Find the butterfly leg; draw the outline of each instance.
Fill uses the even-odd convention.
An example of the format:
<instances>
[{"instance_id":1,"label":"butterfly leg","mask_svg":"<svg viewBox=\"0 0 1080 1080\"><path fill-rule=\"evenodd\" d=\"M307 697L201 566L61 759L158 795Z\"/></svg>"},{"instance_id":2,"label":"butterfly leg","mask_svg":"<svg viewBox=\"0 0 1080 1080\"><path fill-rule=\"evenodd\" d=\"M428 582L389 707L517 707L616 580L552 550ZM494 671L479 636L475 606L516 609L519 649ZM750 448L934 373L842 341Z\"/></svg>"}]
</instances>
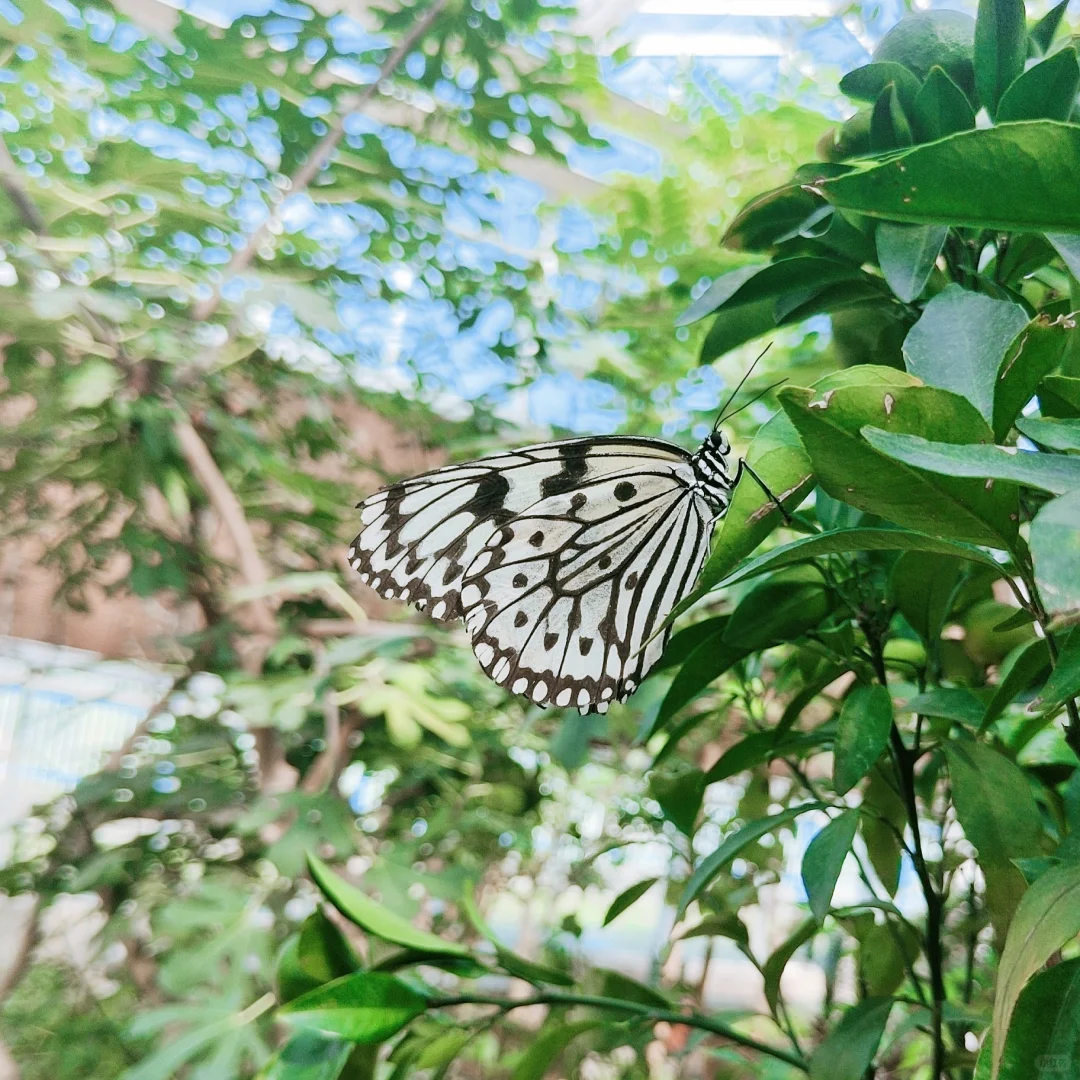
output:
<instances>
[{"instance_id":1,"label":"butterfly leg","mask_svg":"<svg viewBox=\"0 0 1080 1080\"><path fill-rule=\"evenodd\" d=\"M737 473L735 479L736 486L744 470L749 474L777 508L788 526L793 525L793 519L779 499L763 481L743 457L739 462Z\"/></svg>"}]
</instances>

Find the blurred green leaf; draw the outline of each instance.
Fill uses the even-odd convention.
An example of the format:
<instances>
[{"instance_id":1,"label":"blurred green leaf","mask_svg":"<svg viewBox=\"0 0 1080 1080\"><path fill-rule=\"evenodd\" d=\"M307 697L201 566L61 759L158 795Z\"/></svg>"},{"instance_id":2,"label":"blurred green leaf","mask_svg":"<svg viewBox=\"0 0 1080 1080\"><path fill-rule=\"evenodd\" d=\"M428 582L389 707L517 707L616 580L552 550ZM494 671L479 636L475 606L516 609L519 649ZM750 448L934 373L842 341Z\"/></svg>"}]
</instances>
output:
<instances>
[{"instance_id":1,"label":"blurred green leaf","mask_svg":"<svg viewBox=\"0 0 1080 1080\"><path fill-rule=\"evenodd\" d=\"M636 883L625 890L613 900L604 917L602 925L607 926L643 896L656 884L659 879L654 877Z\"/></svg>"},{"instance_id":2,"label":"blurred green leaf","mask_svg":"<svg viewBox=\"0 0 1080 1080\"><path fill-rule=\"evenodd\" d=\"M1056 615L1066 615L1080 611L1080 489L1080 482L1073 481L1071 492L1049 502L1041 508L1031 525L1031 547L1036 579L1042 600L1049 613ZM1077 458L1055 458L1072 465L1078 464Z\"/></svg>"},{"instance_id":3,"label":"blurred green leaf","mask_svg":"<svg viewBox=\"0 0 1080 1080\"><path fill-rule=\"evenodd\" d=\"M819 922L823 921L830 908L836 885L858 828L859 810L848 810L832 819L814 836L803 856L801 872L804 886L812 912Z\"/></svg>"},{"instance_id":4,"label":"blurred green leaf","mask_svg":"<svg viewBox=\"0 0 1080 1080\"><path fill-rule=\"evenodd\" d=\"M702 805L707 779L701 770L684 768L675 772L661 772L654 769L649 784L649 793L658 803L665 818L688 837L693 835L696 821Z\"/></svg>"},{"instance_id":5,"label":"blurred green leaf","mask_svg":"<svg viewBox=\"0 0 1080 1080\"><path fill-rule=\"evenodd\" d=\"M528 1048L511 1073L511 1080L542 1080L559 1056L575 1038L587 1032L603 1027L606 1022L598 1020L589 1020L566 1023L556 1019L548 1022L532 1040Z\"/></svg>"},{"instance_id":6,"label":"blurred green leaf","mask_svg":"<svg viewBox=\"0 0 1080 1080\"><path fill-rule=\"evenodd\" d=\"M887 1024L893 1003L891 998L868 998L847 1009L838 1024L831 1030L812 1056L809 1075L812 1080L861 1080L874 1059Z\"/></svg>"},{"instance_id":7,"label":"blurred green leaf","mask_svg":"<svg viewBox=\"0 0 1080 1080\"><path fill-rule=\"evenodd\" d=\"M892 700L886 687L855 685L845 698L838 721L834 749L833 784L837 794L843 795L857 784L867 773L887 746L893 721Z\"/></svg>"},{"instance_id":8,"label":"blurred green leaf","mask_svg":"<svg viewBox=\"0 0 1080 1080\"><path fill-rule=\"evenodd\" d=\"M920 88L920 82L905 65L890 61L871 63L852 70L843 76L839 85L841 92L855 100L874 103L888 86L894 86L900 103L905 111L911 111Z\"/></svg>"},{"instance_id":9,"label":"blurred green leaf","mask_svg":"<svg viewBox=\"0 0 1080 1080\"><path fill-rule=\"evenodd\" d=\"M812 939L821 929L819 920L815 917L807 920L792 933L790 937L771 954L762 967L764 982L764 993L772 1014L777 1016L780 1000L780 983L785 968L798 949Z\"/></svg>"},{"instance_id":10,"label":"blurred green leaf","mask_svg":"<svg viewBox=\"0 0 1080 1080\"><path fill-rule=\"evenodd\" d=\"M1057 33L1067 9L1069 0L1060 0L1060 2L1050 9L1035 25L1031 30L1030 37L1033 42L1041 53L1046 53L1050 48Z\"/></svg>"}]
</instances>

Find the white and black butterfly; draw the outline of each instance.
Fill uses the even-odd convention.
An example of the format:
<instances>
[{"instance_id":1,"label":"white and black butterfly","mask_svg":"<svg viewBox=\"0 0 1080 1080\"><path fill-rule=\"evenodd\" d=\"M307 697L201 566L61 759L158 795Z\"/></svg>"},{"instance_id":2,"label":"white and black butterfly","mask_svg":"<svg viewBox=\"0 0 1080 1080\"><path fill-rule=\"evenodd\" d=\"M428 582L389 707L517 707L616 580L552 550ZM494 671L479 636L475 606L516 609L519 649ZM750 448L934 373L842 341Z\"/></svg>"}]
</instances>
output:
<instances>
[{"instance_id":1,"label":"white and black butterfly","mask_svg":"<svg viewBox=\"0 0 1080 1080\"><path fill-rule=\"evenodd\" d=\"M725 513L745 463L729 474L730 445L724 432L715 429L694 454L658 438L590 437L536 445L429 472L382 489L360 504L363 528L349 549L349 562L382 597L404 599L439 621L463 618L482 668L495 682L541 705L576 706L582 713L602 711L633 693L663 652L669 632L652 636L678 602L691 591L707 555L713 522Z\"/></svg>"}]
</instances>

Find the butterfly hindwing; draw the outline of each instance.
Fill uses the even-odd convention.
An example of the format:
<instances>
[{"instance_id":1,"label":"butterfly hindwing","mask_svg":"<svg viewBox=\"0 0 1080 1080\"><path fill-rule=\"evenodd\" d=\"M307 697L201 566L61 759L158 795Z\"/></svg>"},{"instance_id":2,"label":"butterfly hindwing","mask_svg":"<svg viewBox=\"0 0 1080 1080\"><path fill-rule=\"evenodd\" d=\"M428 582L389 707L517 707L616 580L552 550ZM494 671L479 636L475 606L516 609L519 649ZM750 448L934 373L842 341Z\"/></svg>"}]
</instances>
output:
<instances>
[{"instance_id":1,"label":"butterfly hindwing","mask_svg":"<svg viewBox=\"0 0 1080 1080\"><path fill-rule=\"evenodd\" d=\"M707 553L712 514L691 487L692 475L687 464L653 462L579 484L572 489L543 499L495 530L463 576L462 602L475 653L487 674L500 684L541 704L574 705L584 712L606 710L611 700L621 700L633 692L663 651L667 635L650 636L693 584Z\"/></svg>"},{"instance_id":2,"label":"butterfly hindwing","mask_svg":"<svg viewBox=\"0 0 1080 1080\"><path fill-rule=\"evenodd\" d=\"M658 439L599 437L544 444L444 468L384 488L360 504L362 529L349 549L349 561L367 583L386 598L405 599L437 619L447 620L462 616L461 587L466 568L479 555L492 532L534 504L620 469L686 461L685 452Z\"/></svg>"}]
</instances>

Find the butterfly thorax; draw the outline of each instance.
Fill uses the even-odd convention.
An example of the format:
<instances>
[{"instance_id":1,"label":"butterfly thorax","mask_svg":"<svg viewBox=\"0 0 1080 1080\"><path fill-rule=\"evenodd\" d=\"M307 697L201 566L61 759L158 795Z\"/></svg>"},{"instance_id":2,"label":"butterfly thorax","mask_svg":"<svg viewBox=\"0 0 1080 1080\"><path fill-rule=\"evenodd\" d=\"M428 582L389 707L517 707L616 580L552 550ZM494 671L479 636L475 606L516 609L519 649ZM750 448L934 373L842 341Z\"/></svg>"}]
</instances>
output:
<instances>
[{"instance_id":1,"label":"butterfly thorax","mask_svg":"<svg viewBox=\"0 0 1080 1080\"><path fill-rule=\"evenodd\" d=\"M705 440L699 449L692 456L690 462L696 481L695 485L709 505L714 515L718 516L726 510L730 500L733 483L728 472L728 460L731 450L727 437L722 431L714 430Z\"/></svg>"}]
</instances>

